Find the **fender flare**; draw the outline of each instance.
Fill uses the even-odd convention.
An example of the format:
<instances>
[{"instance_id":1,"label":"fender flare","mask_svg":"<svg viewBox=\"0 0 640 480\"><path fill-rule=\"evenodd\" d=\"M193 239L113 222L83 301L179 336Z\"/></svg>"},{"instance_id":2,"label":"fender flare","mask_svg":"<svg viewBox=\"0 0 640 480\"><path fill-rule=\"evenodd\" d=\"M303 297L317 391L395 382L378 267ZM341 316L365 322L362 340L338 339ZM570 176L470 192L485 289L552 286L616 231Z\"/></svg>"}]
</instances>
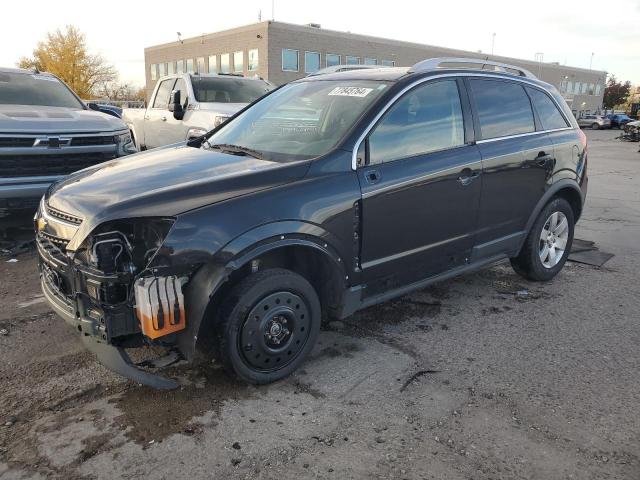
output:
<instances>
[{"instance_id":1,"label":"fender flare","mask_svg":"<svg viewBox=\"0 0 640 480\"><path fill-rule=\"evenodd\" d=\"M138 149L138 151L142 151L144 147L144 145L136 130L135 125L133 122L126 122L125 124L129 130L133 135L135 144Z\"/></svg>"},{"instance_id":2,"label":"fender flare","mask_svg":"<svg viewBox=\"0 0 640 480\"><path fill-rule=\"evenodd\" d=\"M526 224L525 229L525 233L518 247L517 252L519 253L535 222L542 210L552 197L553 197L561 190L569 188L575 191L584 203L584 198L580 188L575 180L565 178L558 181L549 187L547 190L537 203Z\"/></svg>"},{"instance_id":3,"label":"fender flare","mask_svg":"<svg viewBox=\"0 0 640 480\"><path fill-rule=\"evenodd\" d=\"M347 276L343 259L333 245L337 244L336 238L318 225L302 221L280 221L259 226L240 235L229 242L206 264L200 267L191 280L185 291L185 298L187 325L184 332L177 339L178 347L187 360L192 360L201 327L211 300L226 282L231 274L252 260L266 253L283 247L296 246L315 249L327 257L342 275L344 280Z\"/></svg>"}]
</instances>

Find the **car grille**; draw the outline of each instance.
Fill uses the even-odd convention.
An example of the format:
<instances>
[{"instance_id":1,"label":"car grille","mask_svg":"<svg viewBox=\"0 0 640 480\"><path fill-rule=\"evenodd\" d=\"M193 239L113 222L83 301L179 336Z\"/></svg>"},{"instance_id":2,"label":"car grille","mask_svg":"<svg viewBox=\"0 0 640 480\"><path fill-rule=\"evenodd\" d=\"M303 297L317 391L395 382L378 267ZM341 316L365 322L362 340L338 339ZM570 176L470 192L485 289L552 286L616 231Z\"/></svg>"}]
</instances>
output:
<instances>
[{"instance_id":1,"label":"car grille","mask_svg":"<svg viewBox=\"0 0 640 480\"><path fill-rule=\"evenodd\" d=\"M0 148L4 148L27 147L32 147L35 141L35 138L21 137L0 137Z\"/></svg>"},{"instance_id":2,"label":"car grille","mask_svg":"<svg viewBox=\"0 0 640 480\"><path fill-rule=\"evenodd\" d=\"M68 241L64 239L55 236L42 231L38 232L38 236L42 243L49 242L51 248L55 247L61 251L59 252L63 252L68 244Z\"/></svg>"},{"instance_id":3,"label":"car grille","mask_svg":"<svg viewBox=\"0 0 640 480\"><path fill-rule=\"evenodd\" d=\"M72 138L70 145L73 146L84 146L107 145L112 145L116 143L115 136L88 136L86 137L76 137Z\"/></svg>"},{"instance_id":4,"label":"car grille","mask_svg":"<svg viewBox=\"0 0 640 480\"><path fill-rule=\"evenodd\" d=\"M9 177L44 176L51 175L66 175L71 173L106 161L115 158L115 152L92 152L90 153L70 153L47 155L27 155L5 156L0 157L0 176Z\"/></svg>"}]
</instances>

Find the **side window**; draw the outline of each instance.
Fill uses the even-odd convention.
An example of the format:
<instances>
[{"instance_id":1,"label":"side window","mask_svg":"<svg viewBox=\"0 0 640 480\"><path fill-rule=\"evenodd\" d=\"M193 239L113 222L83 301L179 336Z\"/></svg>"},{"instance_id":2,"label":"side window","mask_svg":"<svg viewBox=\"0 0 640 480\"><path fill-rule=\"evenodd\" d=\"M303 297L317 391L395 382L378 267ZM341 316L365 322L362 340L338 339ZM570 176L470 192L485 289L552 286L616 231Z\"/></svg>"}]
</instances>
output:
<instances>
[{"instance_id":1,"label":"side window","mask_svg":"<svg viewBox=\"0 0 640 480\"><path fill-rule=\"evenodd\" d=\"M543 92L536 89L528 88L527 89L544 130L550 130L564 128L568 127L566 120L558 109L554 102L550 99L548 95Z\"/></svg>"},{"instance_id":2,"label":"side window","mask_svg":"<svg viewBox=\"0 0 640 480\"><path fill-rule=\"evenodd\" d=\"M186 106L188 102L188 93L184 79L180 78L176 81L175 87L174 85L173 90L174 91L180 91L180 99L182 104L186 109Z\"/></svg>"},{"instance_id":3,"label":"side window","mask_svg":"<svg viewBox=\"0 0 640 480\"><path fill-rule=\"evenodd\" d=\"M154 100L153 107L155 109L167 109L170 98L170 93L175 82L175 79L168 79L161 82Z\"/></svg>"},{"instance_id":4,"label":"side window","mask_svg":"<svg viewBox=\"0 0 640 480\"><path fill-rule=\"evenodd\" d=\"M477 109L482 139L494 138L525 133L534 132L535 127L531 103L522 85L505 81L485 80L470 80L471 88Z\"/></svg>"},{"instance_id":5,"label":"side window","mask_svg":"<svg viewBox=\"0 0 640 480\"><path fill-rule=\"evenodd\" d=\"M446 80L419 86L408 92L389 109L369 137L369 147L370 163L376 164L463 145L464 141L463 116L456 80Z\"/></svg>"}]
</instances>

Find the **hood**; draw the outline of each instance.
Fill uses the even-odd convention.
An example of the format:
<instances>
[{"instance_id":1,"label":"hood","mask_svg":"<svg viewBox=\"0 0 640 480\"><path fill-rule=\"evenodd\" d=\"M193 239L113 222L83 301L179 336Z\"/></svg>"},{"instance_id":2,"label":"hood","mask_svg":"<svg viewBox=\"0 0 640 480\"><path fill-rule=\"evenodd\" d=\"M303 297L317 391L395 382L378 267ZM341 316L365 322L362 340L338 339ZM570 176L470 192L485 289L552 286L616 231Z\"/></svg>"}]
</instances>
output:
<instances>
[{"instance_id":1,"label":"hood","mask_svg":"<svg viewBox=\"0 0 640 480\"><path fill-rule=\"evenodd\" d=\"M249 104L247 103L218 103L214 102L210 103L199 103L199 109L203 111L212 112L222 115L227 115L231 116Z\"/></svg>"},{"instance_id":2,"label":"hood","mask_svg":"<svg viewBox=\"0 0 640 480\"><path fill-rule=\"evenodd\" d=\"M175 216L186 211L302 178L308 169L309 162L280 163L190 147L182 144L119 158L94 167L77 172L51 187L46 196L47 204L56 209L83 218L80 229L68 248L73 249L97 226L105 221L126 218Z\"/></svg>"},{"instance_id":3,"label":"hood","mask_svg":"<svg viewBox=\"0 0 640 480\"><path fill-rule=\"evenodd\" d=\"M100 132L113 131L126 129L126 125L119 119L107 114L91 110L84 110L59 107L22 105L0 104L0 132L25 134L40 133L59 133Z\"/></svg>"}]
</instances>

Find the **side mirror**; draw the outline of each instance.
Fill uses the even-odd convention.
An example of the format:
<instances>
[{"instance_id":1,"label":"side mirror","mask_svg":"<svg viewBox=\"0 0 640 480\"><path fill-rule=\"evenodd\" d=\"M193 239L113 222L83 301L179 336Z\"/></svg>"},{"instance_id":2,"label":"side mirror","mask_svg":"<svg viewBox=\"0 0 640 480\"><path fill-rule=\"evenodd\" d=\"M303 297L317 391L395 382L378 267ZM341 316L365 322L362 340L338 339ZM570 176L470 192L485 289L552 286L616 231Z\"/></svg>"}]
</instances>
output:
<instances>
[{"instance_id":1,"label":"side mirror","mask_svg":"<svg viewBox=\"0 0 640 480\"><path fill-rule=\"evenodd\" d=\"M168 110L172 112L175 119L178 120L182 120L184 116L184 110L181 101L181 95L179 90L177 91L173 91L171 95L171 100L168 106Z\"/></svg>"}]
</instances>

